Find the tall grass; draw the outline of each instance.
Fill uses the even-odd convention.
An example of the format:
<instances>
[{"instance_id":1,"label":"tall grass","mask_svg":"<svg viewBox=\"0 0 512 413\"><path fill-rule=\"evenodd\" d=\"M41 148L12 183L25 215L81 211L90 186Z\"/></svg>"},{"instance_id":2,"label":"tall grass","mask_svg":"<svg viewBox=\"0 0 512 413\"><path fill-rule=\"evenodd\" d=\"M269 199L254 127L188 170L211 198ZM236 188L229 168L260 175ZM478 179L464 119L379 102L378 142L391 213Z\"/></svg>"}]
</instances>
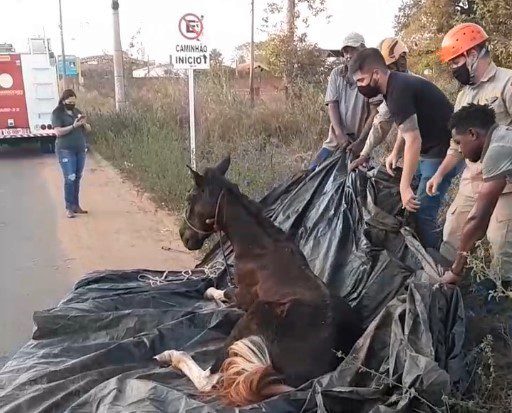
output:
<instances>
[{"instance_id":1,"label":"tall grass","mask_svg":"<svg viewBox=\"0 0 512 413\"><path fill-rule=\"evenodd\" d=\"M327 131L328 120L323 103L323 92L317 87L306 85L301 86L301 99L287 101L280 95L271 96L259 101L252 107L246 96L236 91L228 75L213 72L198 77L196 92L197 158L199 169L212 165L229 154L233 158L229 176L249 196L259 198L273 186L303 167L321 143ZM136 182L146 191L154 195L158 202L174 210L181 209L187 192L191 184L186 165L189 161L188 93L186 79L164 79L130 90L128 110L120 114L112 112L112 103L94 92L85 92L82 101L89 113L94 132L92 140L93 148Z\"/></svg>"}]
</instances>

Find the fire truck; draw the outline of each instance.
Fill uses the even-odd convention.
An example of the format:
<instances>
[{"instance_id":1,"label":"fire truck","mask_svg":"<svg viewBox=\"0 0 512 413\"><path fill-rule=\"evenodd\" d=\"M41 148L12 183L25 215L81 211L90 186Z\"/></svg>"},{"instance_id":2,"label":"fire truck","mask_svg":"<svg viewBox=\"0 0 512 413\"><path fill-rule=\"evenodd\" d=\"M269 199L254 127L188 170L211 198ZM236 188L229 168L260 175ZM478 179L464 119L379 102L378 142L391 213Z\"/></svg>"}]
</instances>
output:
<instances>
[{"instance_id":1,"label":"fire truck","mask_svg":"<svg viewBox=\"0 0 512 413\"><path fill-rule=\"evenodd\" d=\"M58 103L58 84L55 57L51 50L49 39L41 38L31 38L29 42L29 53L17 53L11 44L0 44L0 145L17 145L30 142L38 142L43 152L47 153L54 152L56 136L51 124L51 113Z\"/></svg>"}]
</instances>

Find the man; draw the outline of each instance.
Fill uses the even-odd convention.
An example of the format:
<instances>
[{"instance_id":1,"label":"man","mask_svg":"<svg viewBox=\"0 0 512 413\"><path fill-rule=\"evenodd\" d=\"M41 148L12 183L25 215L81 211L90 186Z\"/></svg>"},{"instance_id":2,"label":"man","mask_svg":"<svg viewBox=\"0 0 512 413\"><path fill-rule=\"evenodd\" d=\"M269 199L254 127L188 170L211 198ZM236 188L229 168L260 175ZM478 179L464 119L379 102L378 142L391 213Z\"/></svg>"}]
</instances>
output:
<instances>
[{"instance_id":1,"label":"man","mask_svg":"<svg viewBox=\"0 0 512 413\"><path fill-rule=\"evenodd\" d=\"M470 103L454 114L450 123L454 141L460 147L463 157L472 162L481 162L483 184L479 188L475 203L469 214L462 228L459 246L452 268L441 278L444 283L458 283L461 279L467 256L477 241L484 237L490 226L492 216L496 213L496 209L505 207L503 193L508 184L512 183L512 127L497 125L495 111L488 106ZM512 237L502 239L503 248L510 253L501 256L509 263L512 256ZM504 273L506 283L512 281L512 273ZM507 195L508 202L507 206L510 214L512 194ZM507 226L510 235L510 222L502 222L501 226Z\"/></svg>"},{"instance_id":2,"label":"man","mask_svg":"<svg viewBox=\"0 0 512 413\"><path fill-rule=\"evenodd\" d=\"M363 36L357 33L349 33L342 43L341 52L346 63L333 69L329 78L325 99L331 124L329 130L328 138L327 139L311 164L309 170L314 170L338 148L344 149L353 141L364 133L365 125L369 115L369 101L360 94L359 94L356 86L352 79L347 76L348 70L347 64L357 53L366 48Z\"/></svg>"},{"instance_id":3,"label":"man","mask_svg":"<svg viewBox=\"0 0 512 413\"><path fill-rule=\"evenodd\" d=\"M382 55L378 49L371 48L361 51L350 63L350 74L356 82L360 93L369 98L382 94L390 111L392 119L398 126L402 141L405 145L403 159L404 164L400 184L400 191L403 207L412 212L417 212L417 232L421 242L427 248L438 249L440 238L437 230L437 216L441 202L447 191L453 175L445 176L435 196L427 196L426 191L427 181L433 176L439 166L450 143L449 119L453 113L453 107L444 94L432 83L421 77L406 73L390 72ZM416 174L420 179L416 196L411 187L412 180ZM392 154L397 160L403 144L398 144Z\"/></svg>"},{"instance_id":4,"label":"man","mask_svg":"<svg viewBox=\"0 0 512 413\"><path fill-rule=\"evenodd\" d=\"M361 166L368 163L370 158L371 152L385 140L389 133L393 124L390 112L384 100L378 107L378 112L373 121L372 128L366 140L362 137L348 147L346 151L351 151L355 156L359 155L359 158L355 159L349 166L349 170L352 171ZM405 73L409 73L407 62L408 48L398 37L385 38L380 44L379 48L387 66L392 71L396 71ZM392 175L393 173L390 167L388 170Z\"/></svg>"},{"instance_id":5,"label":"man","mask_svg":"<svg viewBox=\"0 0 512 413\"><path fill-rule=\"evenodd\" d=\"M455 106L456 111L469 103L488 104L495 110L497 124L512 126L512 71L496 66L492 61L487 44L488 37L484 30L476 24L467 23L456 26L447 33L443 40L440 55L441 60L450 64L453 75L463 86L457 98ZM466 167L462 175L457 195L448 211L443 233L443 241L440 252L453 261L460 246L462 229L471 211L475 205L480 189L484 183L481 162L472 162L466 159ZM487 231L487 237L491 245L494 258L500 262L501 270L505 276L512 279L512 244L504 240L512 240L512 185L507 185L500 198ZM443 162L437 172L427 185L428 193L435 193L441 180L462 158L458 145L453 141Z\"/></svg>"}]
</instances>

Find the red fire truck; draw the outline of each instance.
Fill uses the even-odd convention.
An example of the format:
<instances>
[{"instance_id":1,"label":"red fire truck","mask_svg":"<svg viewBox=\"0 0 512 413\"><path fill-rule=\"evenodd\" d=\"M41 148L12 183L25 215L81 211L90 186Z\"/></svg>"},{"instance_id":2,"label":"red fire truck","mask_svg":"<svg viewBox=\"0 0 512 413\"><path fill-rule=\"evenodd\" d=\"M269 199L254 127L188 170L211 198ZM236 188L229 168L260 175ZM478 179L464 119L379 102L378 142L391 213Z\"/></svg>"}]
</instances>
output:
<instances>
[{"instance_id":1,"label":"red fire truck","mask_svg":"<svg viewBox=\"0 0 512 413\"><path fill-rule=\"evenodd\" d=\"M34 38L29 40L29 53L16 53L11 44L0 44L0 145L16 145L28 142L39 142L43 152L54 152L55 136L51 123L51 113L58 103L58 89L55 57L51 51L49 40L41 38Z\"/></svg>"}]
</instances>

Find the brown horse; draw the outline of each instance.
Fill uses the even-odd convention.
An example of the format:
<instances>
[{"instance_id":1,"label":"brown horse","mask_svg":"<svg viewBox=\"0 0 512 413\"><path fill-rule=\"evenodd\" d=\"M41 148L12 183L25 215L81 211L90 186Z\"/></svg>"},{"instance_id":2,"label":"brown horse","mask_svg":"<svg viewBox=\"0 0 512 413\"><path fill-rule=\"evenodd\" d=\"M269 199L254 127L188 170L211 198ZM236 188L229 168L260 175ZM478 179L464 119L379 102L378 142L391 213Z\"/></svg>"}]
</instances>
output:
<instances>
[{"instance_id":1,"label":"brown horse","mask_svg":"<svg viewBox=\"0 0 512 413\"><path fill-rule=\"evenodd\" d=\"M324 284L311 270L305 257L293 240L263 215L261 206L240 193L239 188L224 177L229 167L229 157L213 168L207 168L203 175L191 169L196 186L188 198L189 208L180 232L183 243L190 250L198 250L211 233L222 230L233 245L235 256L235 304L246 312L233 329L217 359L211 369L204 371L186 353L172 350L156 356L158 361L171 364L187 375L200 390L219 396L225 404L239 406L250 404L297 387L310 380L335 369L339 362L336 351L348 353L361 334L361 323L351 307L340 298L331 295Z\"/></svg>"}]
</instances>

